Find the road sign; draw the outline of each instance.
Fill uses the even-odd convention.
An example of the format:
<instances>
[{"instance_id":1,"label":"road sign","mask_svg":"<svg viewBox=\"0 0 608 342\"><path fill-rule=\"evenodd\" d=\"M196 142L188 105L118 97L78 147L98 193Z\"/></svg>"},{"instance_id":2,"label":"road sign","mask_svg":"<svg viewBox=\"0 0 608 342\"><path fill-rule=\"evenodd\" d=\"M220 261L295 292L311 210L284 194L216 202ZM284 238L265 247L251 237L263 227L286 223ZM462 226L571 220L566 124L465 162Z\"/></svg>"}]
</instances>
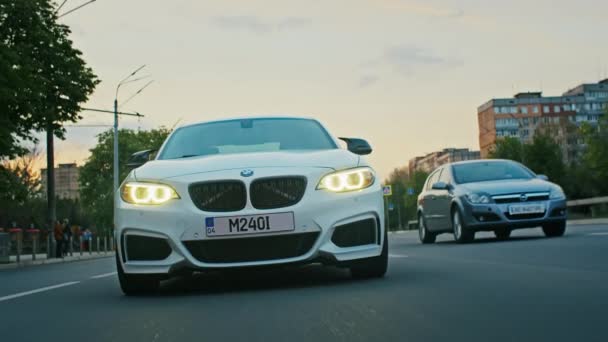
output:
<instances>
[{"instance_id":1,"label":"road sign","mask_svg":"<svg viewBox=\"0 0 608 342\"><path fill-rule=\"evenodd\" d=\"M414 188L409 187L407 190L407 194L411 196L415 194L415 192Z\"/></svg>"},{"instance_id":2,"label":"road sign","mask_svg":"<svg viewBox=\"0 0 608 342\"><path fill-rule=\"evenodd\" d=\"M388 207L389 211L395 210L394 209L394 205L391 201L391 203L389 203Z\"/></svg>"},{"instance_id":3,"label":"road sign","mask_svg":"<svg viewBox=\"0 0 608 342\"><path fill-rule=\"evenodd\" d=\"M390 185L386 185L388 186L383 186L383 192L384 196L391 196L392 194L392 186Z\"/></svg>"}]
</instances>

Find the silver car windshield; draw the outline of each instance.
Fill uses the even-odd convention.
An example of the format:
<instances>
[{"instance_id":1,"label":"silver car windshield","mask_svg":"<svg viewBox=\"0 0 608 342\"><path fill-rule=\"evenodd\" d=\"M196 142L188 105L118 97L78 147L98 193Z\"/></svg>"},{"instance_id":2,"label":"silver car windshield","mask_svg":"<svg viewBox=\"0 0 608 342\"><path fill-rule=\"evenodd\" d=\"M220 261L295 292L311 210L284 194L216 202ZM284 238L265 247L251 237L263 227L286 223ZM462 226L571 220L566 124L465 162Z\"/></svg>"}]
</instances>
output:
<instances>
[{"instance_id":1,"label":"silver car windshield","mask_svg":"<svg viewBox=\"0 0 608 342\"><path fill-rule=\"evenodd\" d=\"M477 182L517 179L531 179L535 175L525 168L513 162L490 161L492 162L479 162L453 165L453 173L456 183L461 184Z\"/></svg>"},{"instance_id":2,"label":"silver car windshield","mask_svg":"<svg viewBox=\"0 0 608 342\"><path fill-rule=\"evenodd\" d=\"M323 127L317 121L306 119L278 118L262 118L260 119L245 119L214 122L184 127L176 131L171 137L161 152L159 159L170 159L219 154L265 152L287 150L322 150L339 148Z\"/></svg>"}]
</instances>

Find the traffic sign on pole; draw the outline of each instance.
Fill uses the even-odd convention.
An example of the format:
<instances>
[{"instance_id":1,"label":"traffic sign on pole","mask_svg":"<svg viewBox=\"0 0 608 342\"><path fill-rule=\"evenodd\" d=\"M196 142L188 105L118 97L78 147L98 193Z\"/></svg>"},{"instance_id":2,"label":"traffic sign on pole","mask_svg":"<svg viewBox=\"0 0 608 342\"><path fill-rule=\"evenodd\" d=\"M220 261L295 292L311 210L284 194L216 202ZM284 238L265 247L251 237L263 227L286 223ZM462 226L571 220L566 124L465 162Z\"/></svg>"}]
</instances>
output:
<instances>
[{"instance_id":1,"label":"traffic sign on pole","mask_svg":"<svg viewBox=\"0 0 608 342\"><path fill-rule=\"evenodd\" d=\"M383 186L383 195L386 196L391 196L392 194L392 186L390 185L385 185L387 186Z\"/></svg>"}]
</instances>

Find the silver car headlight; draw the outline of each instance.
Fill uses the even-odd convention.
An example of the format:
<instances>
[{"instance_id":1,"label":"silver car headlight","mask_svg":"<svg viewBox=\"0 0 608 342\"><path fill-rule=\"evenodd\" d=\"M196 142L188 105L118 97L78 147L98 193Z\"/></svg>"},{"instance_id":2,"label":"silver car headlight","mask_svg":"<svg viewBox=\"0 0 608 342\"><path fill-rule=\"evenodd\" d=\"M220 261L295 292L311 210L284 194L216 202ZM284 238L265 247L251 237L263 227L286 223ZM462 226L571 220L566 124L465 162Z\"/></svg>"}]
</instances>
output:
<instances>
[{"instance_id":1,"label":"silver car headlight","mask_svg":"<svg viewBox=\"0 0 608 342\"><path fill-rule=\"evenodd\" d=\"M360 190L367 188L374 184L375 178L374 171L368 167L360 167L362 168L357 168L339 171L326 175L321 179L317 187L318 190L328 190L334 192L344 192Z\"/></svg>"},{"instance_id":2,"label":"silver car headlight","mask_svg":"<svg viewBox=\"0 0 608 342\"><path fill-rule=\"evenodd\" d=\"M466 194L466 197L469 202L473 204L487 204L491 202L491 198L488 194L480 193L468 193L470 194Z\"/></svg>"},{"instance_id":3,"label":"silver car headlight","mask_svg":"<svg viewBox=\"0 0 608 342\"><path fill-rule=\"evenodd\" d=\"M566 196L562 188L558 186L557 187L551 190L550 199L553 200L561 200L566 199Z\"/></svg>"},{"instance_id":4,"label":"silver car headlight","mask_svg":"<svg viewBox=\"0 0 608 342\"><path fill-rule=\"evenodd\" d=\"M167 202L173 199L178 199L180 198L176 191L170 186L162 184L136 182L127 182L120 188L120 193L122 200L128 203L142 205L159 205Z\"/></svg>"}]
</instances>

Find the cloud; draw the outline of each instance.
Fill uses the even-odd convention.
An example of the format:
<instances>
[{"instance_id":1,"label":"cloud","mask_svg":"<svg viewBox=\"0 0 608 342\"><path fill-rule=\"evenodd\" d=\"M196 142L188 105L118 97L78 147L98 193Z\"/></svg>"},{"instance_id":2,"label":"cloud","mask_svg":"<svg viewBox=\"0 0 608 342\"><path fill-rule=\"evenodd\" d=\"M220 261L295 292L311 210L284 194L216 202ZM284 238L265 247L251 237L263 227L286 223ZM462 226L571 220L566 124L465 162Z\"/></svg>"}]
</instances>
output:
<instances>
[{"instance_id":1,"label":"cloud","mask_svg":"<svg viewBox=\"0 0 608 342\"><path fill-rule=\"evenodd\" d=\"M457 67L464 63L456 58L451 58L438 55L429 50L414 45L404 44L386 48L381 56L366 62L362 64L363 74L358 82L360 88L367 87L376 83L387 74L396 74L408 77L418 73L430 73L448 68Z\"/></svg>"},{"instance_id":2,"label":"cloud","mask_svg":"<svg viewBox=\"0 0 608 342\"><path fill-rule=\"evenodd\" d=\"M310 25L312 21L308 18L298 17L288 17L277 20L264 19L257 16L238 15L234 16L219 16L213 18L212 23L219 28L229 30L238 30L250 32L258 34L265 34L275 32L302 28Z\"/></svg>"},{"instance_id":3,"label":"cloud","mask_svg":"<svg viewBox=\"0 0 608 342\"><path fill-rule=\"evenodd\" d=\"M383 5L392 9L396 9L404 11L410 14L421 15L430 17L447 18L462 18L465 14L462 9L440 6L418 1L390 0L381 0Z\"/></svg>"},{"instance_id":4,"label":"cloud","mask_svg":"<svg viewBox=\"0 0 608 342\"><path fill-rule=\"evenodd\" d=\"M379 77L375 75L363 75L359 80L359 87L361 88L365 88L371 86L379 81Z\"/></svg>"},{"instance_id":5,"label":"cloud","mask_svg":"<svg viewBox=\"0 0 608 342\"><path fill-rule=\"evenodd\" d=\"M448 62L445 58L434 55L430 51L414 46L408 45L392 46L386 50L383 57L384 61L390 64L401 68L419 65L438 65L445 64Z\"/></svg>"},{"instance_id":6,"label":"cloud","mask_svg":"<svg viewBox=\"0 0 608 342\"><path fill-rule=\"evenodd\" d=\"M280 31L288 30L293 29L297 29L309 26L311 23L311 19L309 18L297 17L289 17L280 21L277 25L277 29Z\"/></svg>"}]
</instances>

